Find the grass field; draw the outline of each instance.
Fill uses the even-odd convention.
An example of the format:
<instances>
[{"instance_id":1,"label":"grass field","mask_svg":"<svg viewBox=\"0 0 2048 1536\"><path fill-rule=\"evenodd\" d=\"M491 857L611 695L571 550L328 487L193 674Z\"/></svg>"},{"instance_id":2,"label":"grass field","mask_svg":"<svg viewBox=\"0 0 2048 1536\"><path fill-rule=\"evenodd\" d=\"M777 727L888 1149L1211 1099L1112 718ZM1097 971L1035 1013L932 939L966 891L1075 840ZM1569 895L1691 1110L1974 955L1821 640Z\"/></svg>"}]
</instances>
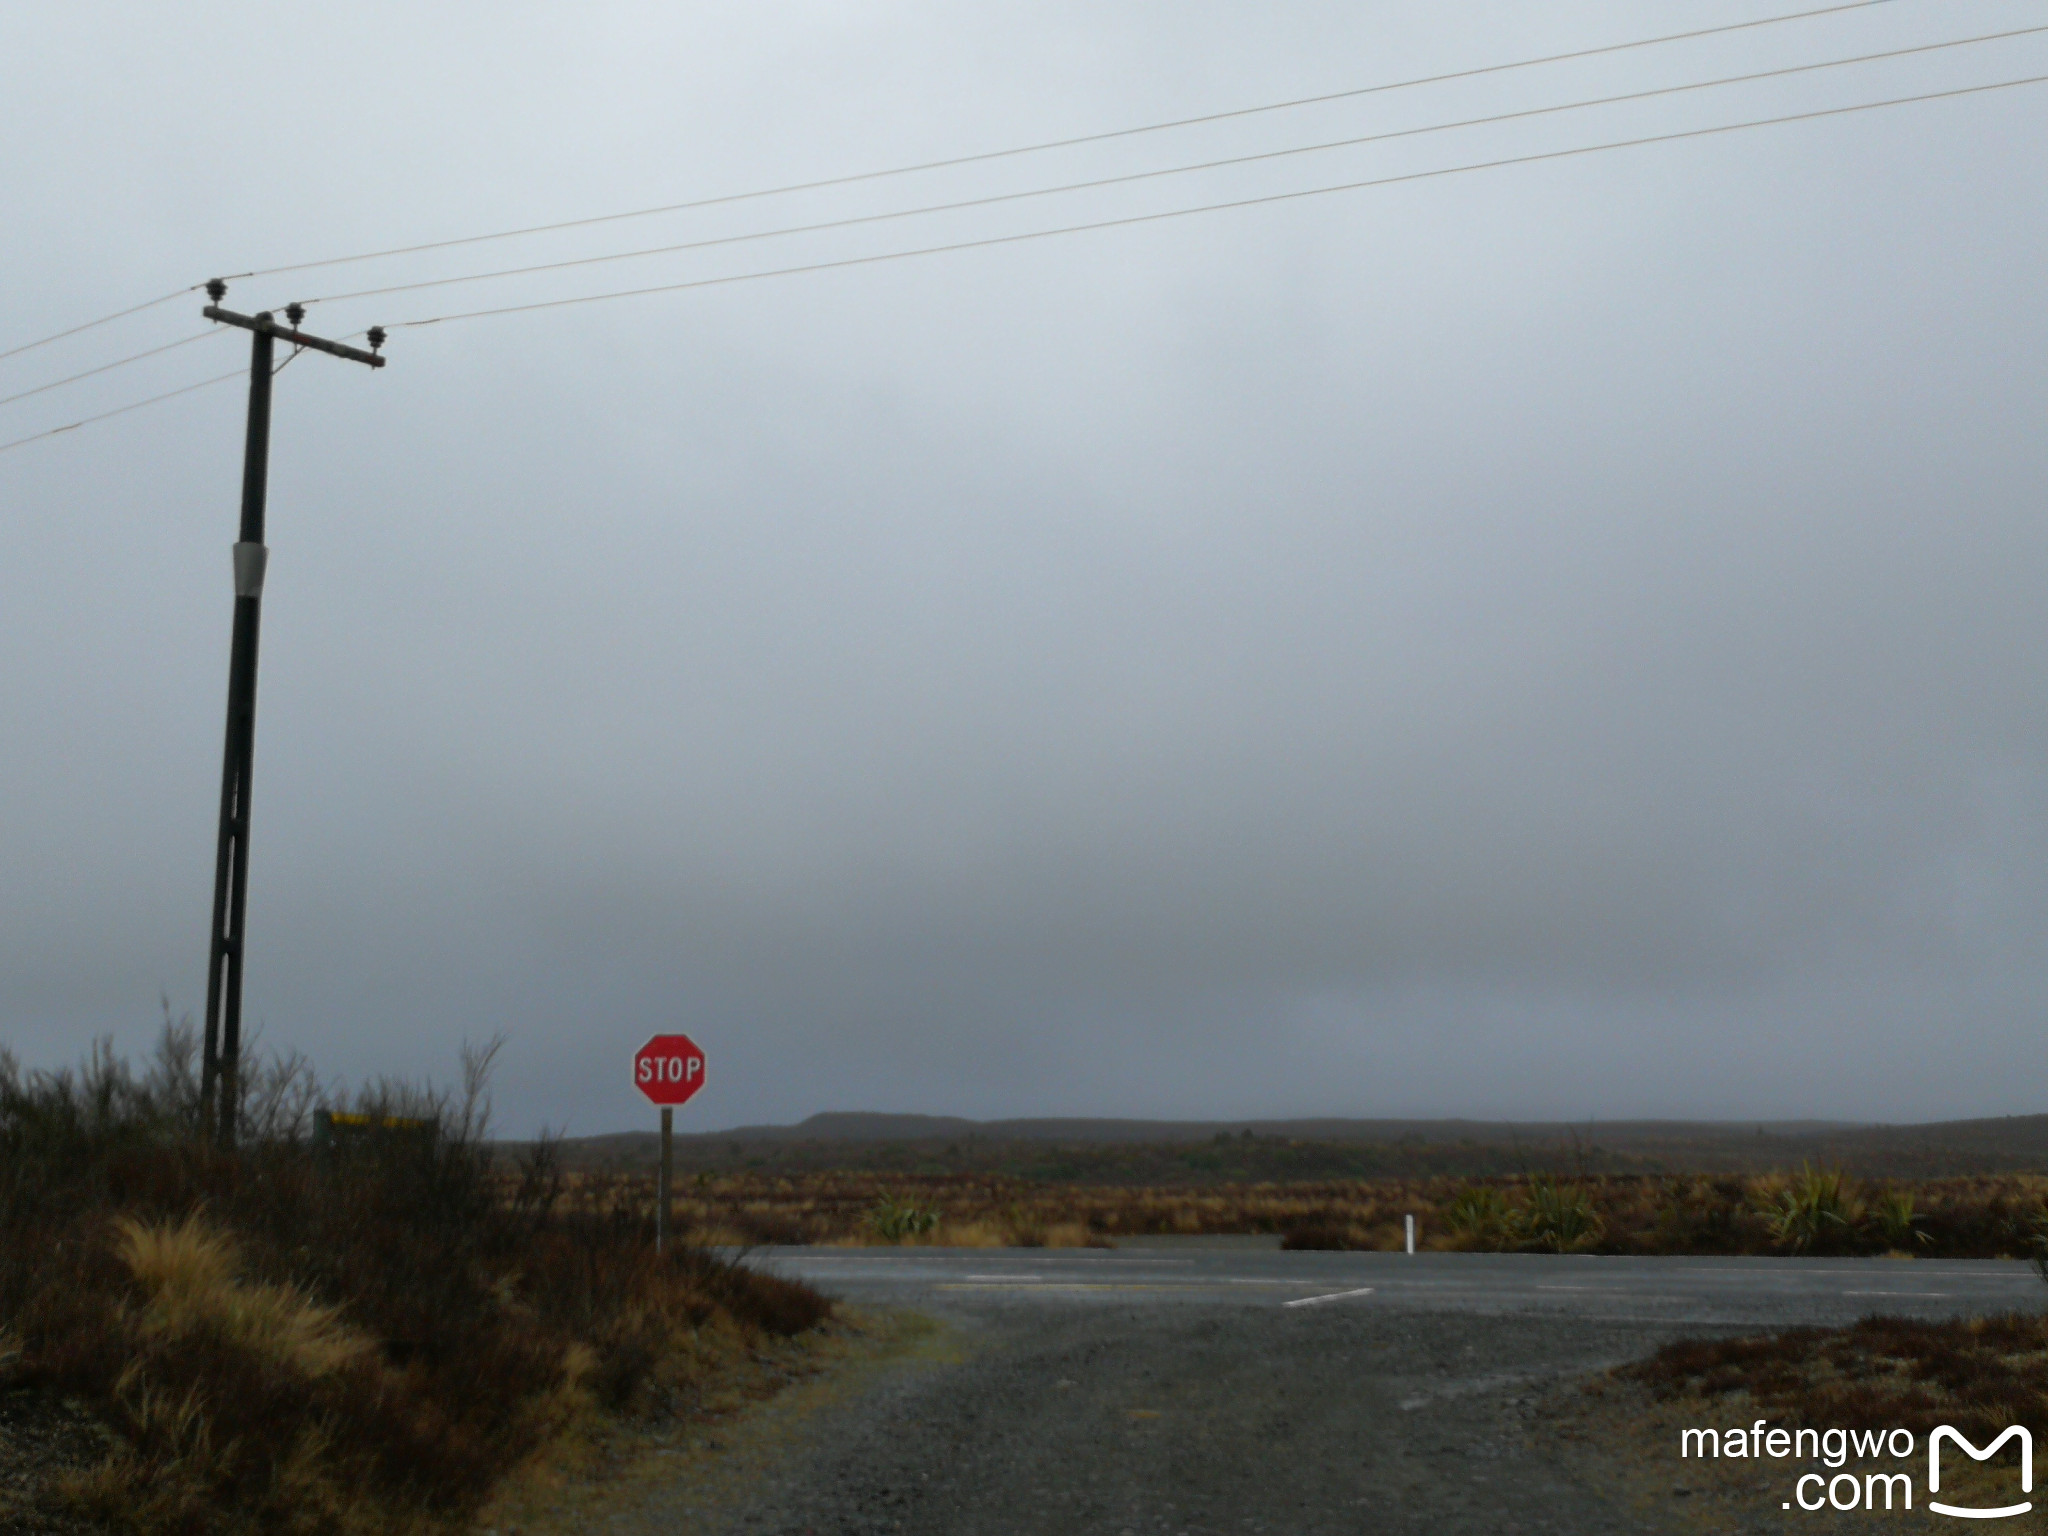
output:
<instances>
[{"instance_id":1,"label":"grass field","mask_svg":"<svg viewBox=\"0 0 2048 1536\"><path fill-rule=\"evenodd\" d=\"M1149 1186L1087 1184L975 1174L888 1174L869 1171L698 1172L678 1180L677 1218L704 1242L715 1244L908 1242L965 1246L1076 1246L1141 1235L1270 1234L1297 1248L1395 1249L1404 1243L1404 1217L1416 1215L1421 1246L1432 1249L1564 1251L1621 1254L1887 1254L1955 1258L2032 1256L2048 1232L2048 1178L2019 1174L1916 1181L1864 1181L1809 1165L1754 1177L1615 1176L1380 1179ZM642 1174L575 1175L589 1194L628 1204L652 1201L652 1185Z\"/></svg>"},{"instance_id":2,"label":"grass field","mask_svg":"<svg viewBox=\"0 0 2048 1536\"><path fill-rule=\"evenodd\" d=\"M980 1174L1029 1181L1145 1186L1433 1178L1678 1176L1752 1177L1809 1164L1846 1170L1865 1180L1915 1180L2048 1171L2048 1115L1896 1126L1807 1123L1620 1122L1545 1123L1337 1120L1239 1122L1226 1127L1197 1122L1062 1120L974 1122L905 1115L820 1114L794 1126L745 1128L675 1137L676 1165L688 1174L868 1172L887 1176ZM643 1130L564 1141L560 1151L571 1167L652 1169L659 1139Z\"/></svg>"}]
</instances>

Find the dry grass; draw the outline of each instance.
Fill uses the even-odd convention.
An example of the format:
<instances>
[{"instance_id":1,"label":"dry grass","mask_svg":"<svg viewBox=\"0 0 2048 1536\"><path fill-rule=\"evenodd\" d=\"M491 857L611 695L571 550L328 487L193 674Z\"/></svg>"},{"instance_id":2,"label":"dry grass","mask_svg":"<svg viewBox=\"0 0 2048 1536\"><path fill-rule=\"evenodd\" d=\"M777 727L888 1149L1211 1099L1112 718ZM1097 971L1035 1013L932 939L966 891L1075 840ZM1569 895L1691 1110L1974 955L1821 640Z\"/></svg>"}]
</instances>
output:
<instances>
[{"instance_id":1,"label":"dry grass","mask_svg":"<svg viewBox=\"0 0 2048 1536\"><path fill-rule=\"evenodd\" d=\"M2016 1174L1863 1186L1830 1170L1806 1168L1756 1177L1528 1177L1471 1181L1443 1178L1228 1184L1196 1187L1074 1184L970 1174L876 1174L862 1171L701 1173L680 1188L678 1217L706 1241L738 1244L895 1242L963 1246L1071 1246L1143 1235L1273 1234L1292 1247L1395 1250L1404 1245L1404 1216L1417 1216L1419 1245L1427 1249L1571 1251L1616 1254L1906 1254L1930 1257L2031 1257L2048 1222L2048 1179ZM644 1178L613 1174L593 1179L626 1205L646 1202L651 1188Z\"/></svg>"},{"instance_id":2,"label":"dry grass","mask_svg":"<svg viewBox=\"0 0 2048 1536\"><path fill-rule=\"evenodd\" d=\"M117 1454L64 1486L72 1508L139 1536L209 1532L422 1533L461 1530L504 1477L570 1427L600 1411L646 1416L685 1410L706 1376L770 1338L804 1333L830 1311L817 1293L685 1247L654 1255L650 1213L601 1188L570 1189L535 1155L508 1181L494 1171L482 1138L477 1083L457 1098L384 1087L372 1106L433 1120L435 1134L387 1138L326 1159L316 1157L286 1113L251 1116L240 1155L218 1153L193 1137L189 1083L174 1035L156 1074L139 1080L102 1052L77 1073L26 1078L0 1052L0 1337L0 1384L86 1405L116 1438Z\"/></svg>"},{"instance_id":3,"label":"dry grass","mask_svg":"<svg viewBox=\"0 0 2048 1536\"><path fill-rule=\"evenodd\" d=\"M1253 1232L1282 1234L1340 1211L1362 1239L1390 1246L1398 1242L1404 1206L1358 1185L1228 1186L1209 1190L1051 1185L977 1175L882 1177L857 1172L798 1175L706 1174L682 1189L677 1202L678 1219L706 1242L830 1244L896 1242L945 1246L1082 1246L1112 1243L1119 1236ZM876 1221L876 1214L907 1208L931 1214L931 1225L912 1230ZM645 1180L614 1177L623 1199L645 1199Z\"/></svg>"},{"instance_id":4,"label":"dry grass","mask_svg":"<svg viewBox=\"0 0 2048 1536\"><path fill-rule=\"evenodd\" d=\"M2024 1424L2038 1437L2048 1430L2048 1318L2016 1315L1939 1322L1876 1316L1842 1329L1801 1328L1762 1337L1673 1343L1645 1361L1617 1372L1667 1399L1688 1396L1709 1400L1740 1396L1773 1421L1795 1427L1862 1429L1907 1428L1922 1440L1937 1425L1949 1424L1980 1443L2012 1424Z\"/></svg>"},{"instance_id":5,"label":"dry grass","mask_svg":"<svg viewBox=\"0 0 2048 1536\"><path fill-rule=\"evenodd\" d=\"M149 1224L127 1216L115 1219L116 1251L148 1297L130 1324L141 1338L174 1340L208 1332L280 1370L314 1381L340 1370L373 1350L372 1341L343 1327L340 1307L318 1305L299 1287L245 1282L237 1278L239 1258L233 1243L193 1213L178 1222Z\"/></svg>"}]
</instances>

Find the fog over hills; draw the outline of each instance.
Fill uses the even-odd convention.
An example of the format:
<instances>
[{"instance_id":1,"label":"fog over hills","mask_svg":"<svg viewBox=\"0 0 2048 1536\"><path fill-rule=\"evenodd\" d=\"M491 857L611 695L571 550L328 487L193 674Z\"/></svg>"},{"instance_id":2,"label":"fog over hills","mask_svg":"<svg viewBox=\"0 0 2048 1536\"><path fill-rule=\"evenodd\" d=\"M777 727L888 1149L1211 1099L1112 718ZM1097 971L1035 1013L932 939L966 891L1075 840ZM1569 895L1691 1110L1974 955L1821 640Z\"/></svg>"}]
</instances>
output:
<instances>
[{"instance_id":1,"label":"fog over hills","mask_svg":"<svg viewBox=\"0 0 2048 1536\"><path fill-rule=\"evenodd\" d=\"M1754 1123L1661 1121L1563 1122L1492 1122L1464 1119L1366 1119L1326 1118L1192 1121L1108 1118L1044 1117L980 1121L958 1117L862 1112L825 1112L789 1126L753 1126L703 1134L709 1140L859 1142L978 1138L999 1141L1029 1141L1131 1143L1201 1141L1222 1134L1340 1142L1422 1141L1426 1143L1513 1138L1557 1139L1570 1134L1636 1141L1669 1136L1684 1140L1715 1133L1747 1133L1757 1128ZM1809 1134L1846 1128L1834 1121L1767 1122L1770 1134Z\"/></svg>"}]
</instances>

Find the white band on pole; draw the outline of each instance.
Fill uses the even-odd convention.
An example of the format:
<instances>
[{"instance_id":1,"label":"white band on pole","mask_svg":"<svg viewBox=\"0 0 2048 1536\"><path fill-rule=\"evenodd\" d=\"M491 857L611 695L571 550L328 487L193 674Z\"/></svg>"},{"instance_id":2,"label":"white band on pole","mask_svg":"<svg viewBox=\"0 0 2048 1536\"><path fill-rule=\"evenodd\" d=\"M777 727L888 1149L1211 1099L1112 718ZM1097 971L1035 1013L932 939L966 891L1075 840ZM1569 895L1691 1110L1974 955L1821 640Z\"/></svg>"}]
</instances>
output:
<instances>
[{"instance_id":1,"label":"white band on pole","mask_svg":"<svg viewBox=\"0 0 2048 1536\"><path fill-rule=\"evenodd\" d=\"M233 547L234 582L236 597L261 597L268 555L267 546L261 543L237 542Z\"/></svg>"}]
</instances>

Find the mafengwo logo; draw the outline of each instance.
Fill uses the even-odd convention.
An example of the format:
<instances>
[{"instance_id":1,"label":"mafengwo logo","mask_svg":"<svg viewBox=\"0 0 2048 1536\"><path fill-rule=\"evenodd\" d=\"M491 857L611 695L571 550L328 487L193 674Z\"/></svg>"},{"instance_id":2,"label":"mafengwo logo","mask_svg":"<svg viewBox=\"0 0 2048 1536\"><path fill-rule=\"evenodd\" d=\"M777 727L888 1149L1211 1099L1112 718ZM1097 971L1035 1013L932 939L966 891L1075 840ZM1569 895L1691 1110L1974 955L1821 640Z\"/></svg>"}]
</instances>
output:
<instances>
[{"instance_id":1,"label":"mafengwo logo","mask_svg":"<svg viewBox=\"0 0 2048 1536\"><path fill-rule=\"evenodd\" d=\"M1981 1450L1950 1426L1936 1427L1929 1437L1929 1465L1928 1484L1930 1495L1940 1491L1941 1449L1946 1440L1977 1461L1986 1461L2008 1442L2018 1439L2021 1459L2020 1491L2031 1495L2033 1482L2031 1432L2023 1426L2011 1426ZM1985 1519L2018 1516L2029 1512L2032 1508L2030 1500L1993 1508L1953 1506L1931 1499L1927 1507L1933 1512L1957 1517Z\"/></svg>"},{"instance_id":2,"label":"mafengwo logo","mask_svg":"<svg viewBox=\"0 0 2048 1536\"><path fill-rule=\"evenodd\" d=\"M1916 1488L1908 1471L1847 1470L1851 1457L1864 1463L1886 1457L1909 1464L1917 1448L1915 1434L1901 1427L1890 1431L1768 1428L1761 1419L1748 1429L1685 1429L1681 1434L1681 1457L1814 1460L1829 1470L1800 1474L1782 1508L1809 1511L1871 1511L1914 1508ZM1951 1426L1937 1426L1927 1440L1927 1511L1960 1519L1989 1520L2027 1515L2033 1508L2030 1497L2006 1502L1952 1503L1933 1497L1941 1492L1944 1448L1949 1448L1952 1473L1961 1456L1982 1464L2016 1442L2019 1456L2017 1493L2030 1496L2033 1490L2032 1436L2026 1426L2011 1425L1981 1448Z\"/></svg>"}]
</instances>

